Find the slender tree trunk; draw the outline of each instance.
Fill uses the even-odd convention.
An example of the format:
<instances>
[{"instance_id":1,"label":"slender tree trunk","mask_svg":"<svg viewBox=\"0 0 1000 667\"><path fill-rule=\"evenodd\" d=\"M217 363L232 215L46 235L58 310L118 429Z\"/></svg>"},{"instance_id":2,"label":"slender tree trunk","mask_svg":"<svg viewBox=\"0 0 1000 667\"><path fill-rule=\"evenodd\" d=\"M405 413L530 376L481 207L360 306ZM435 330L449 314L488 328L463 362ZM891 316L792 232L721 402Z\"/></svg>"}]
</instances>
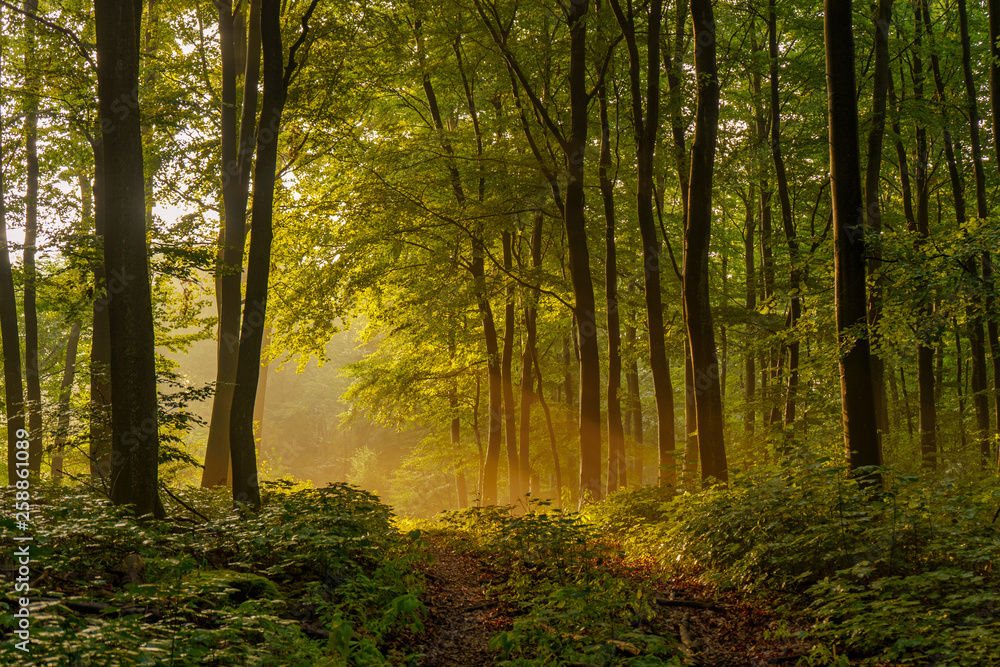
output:
<instances>
[{"instance_id":1,"label":"slender tree trunk","mask_svg":"<svg viewBox=\"0 0 1000 667\"><path fill-rule=\"evenodd\" d=\"M37 289L36 250L38 231L38 201L39 169L37 145L38 111L38 90L39 80L34 65L37 56L35 52L35 21L25 19L25 52L26 86L24 128L26 145L25 237L23 252L24 287L23 294L25 372L27 419L29 438L29 471L34 477L40 474L43 449L42 399L39 372L38 328L36 298ZM24 0L23 9L33 15L37 10L37 0Z\"/></svg>"},{"instance_id":2,"label":"slender tree trunk","mask_svg":"<svg viewBox=\"0 0 1000 667\"><path fill-rule=\"evenodd\" d=\"M89 427L91 476L102 481L106 485L110 484L112 441L111 417L112 391L110 379L111 349L111 330L108 306L110 297L107 287L107 279L103 259L103 250L105 243L105 213L106 207L104 165L104 144L99 129L93 145L95 170L93 187L95 234L96 244L101 255L94 265L94 299L92 307L92 322L90 368L90 420Z\"/></svg>"},{"instance_id":3,"label":"slender tree trunk","mask_svg":"<svg viewBox=\"0 0 1000 667\"><path fill-rule=\"evenodd\" d=\"M982 255L982 272L986 295L987 323L987 335L991 352L993 372L995 430L1000 432L1000 343L997 320L998 315L994 290L992 261L988 252ZM1000 0L987 0L989 26L990 52L990 93L993 128L1000 127L1000 12ZM1000 132L993 130L994 155L1000 161ZM995 458L991 463L997 464Z\"/></svg>"},{"instance_id":4,"label":"slender tree trunk","mask_svg":"<svg viewBox=\"0 0 1000 667\"><path fill-rule=\"evenodd\" d=\"M152 305L146 236L142 146L139 103L135 96L138 89L141 0L95 0L99 104L102 121L106 207L104 257L110 299L108 303L111 345L115 353L111 358L111 382L117 397L112 406L111 498L115 504L132 504L137 514L164 514L158 495L158 429Z\"/></svg>"},{"instance_id":5,"label":"slender tree trunk","mask_svg":"<svg viewBox=\"0 0 1000 667\"><path fill-rule=\"evenodd\" d=\"M683 290L686 323L691 350L702 479L728 482L728 474L724 437L719 372L709 291L709 246L712 216L712 187L719 115L719 83L717 73L715 24L711 0L690 0L694 32L701 48L696 51L695 68L698 84L698 98L691 158L687 224L684 247Z\"/></svg>"},{"instance_id":6,"label":"slender tree trunk","mask_svg":"<svg viewBox=\"0 0 1000 667\"><path fill-rule=\"evenodd\" d=\"M58 424L54 450L51 461L51 473L53 480L60 481L63 475L64 451L68 438L70 426L70 404L74 379L78 346L81 330L81 324L78 320L71 325L66 348L66 357L58 404L57 416Z\"/></svg>"},{"instance_id":7,"label":"slender tree trunk","mask_svg":"<svg viewBox=\"0 0 1000 667\"><path fill-rule=\"evenodd\" d=\"M453 379L449 390L449 406L452 417L450 427L451 446L453 455L455 459L455 483L457 507L462 510L468 506L467 489L465 476L460 447L460 419L458 415L458 395L457 380ZM457 349L454 328L449 333L449 356L453 365Z\"/></svg>"},{"instance_id":8,"label":"slender tree trunk","mask_svg":"<svg viewBox=\"0 0 1000 667\"><path fill-rule=\"evenodd\" d=\"M7 236L5 173L3 155L3 89L0 87L0 336L2 340L4 371L5 409L7 421L8 484L12 486L19 477L18 469L28 470L28 457L21 458L17 455L27 447L25 426L19 325L17 311L17 304ZM0 52L0 64L2 64L2 52ZM19 443L23 443L25 447L18 447Z\"/></svg>"},{"instance_id":9,"label":"slender tree trunk","mask_svg":"<svg viewBox=\"0 0 1000 667\"><path fill-rule=\"evenodd\" d=\"M508 279L505 302L504 319L504 330L501 363L501 377L503 392L503 419L508 468L509 490L509 504L514 506L523 494L520 483L520 466L518 461L517 438L517 415L514 403L512 365L515 322L515 287ZM511 233L503 230L502 235L503 263L505 271L509 274L513 267L511 241Z\"/></svg>"},{"instance_id":10,"label":"slender tree trunk","mask_svg":"<svg viewBox=\"0 0 1000 667\"><path fill-rule=\"evenodd\" d=\"M795 417L795 408L798 380L799 346L795 329L801 313L800 296L803 283L799 255L799 248L794 224L785 165L781 149L780 99L779 95L777 25L775 0L769 0L769 31L771 138L771 153L776 176L783 226L789 251L791 292L787 327L792 338L787 342L788 358L787 391L784 409L784 426L787 438L792 435Z\"/></svg>"},{"instance_id":11,"label":"slender tree trunk","mask_svg":"<svg viewBox=\"0 0 1000 667\"><path fill-rule=\"evenodd\" d=\"M635 326L627 326L626 331L626 339L632 354L627 367L626 379L631 428L632 435L636 443L637 449L641 450L644 440L644 433L637 358L637 334ZM673 408L669 419L673 422Z\"/></svg>"},{"instance_id":12,"label":"slender tree trunk","mask_svg":"<svg viewBox=\"0 0 1000 667\"><path fill-rule=\"evenodd\" d=\"M606 260L605 265L605 289L607 305L608 355L607 413L608 427L608 462L607 493L612 493L622 486L621 479L625 466L625 446L619 393L621 382L621 343L618 301L614 198L613 187L609 173L611 167L610 128L607 105L606 89L602 86L599 92L599 106L601 125L601 141L599 167L599 183L605 217Z\"/></svg>"},{"instance_id":13,"label":"slender tree trunk","mask_svg":"<svg viewBox=\"0 0 1000 667\"><path fill-rule=\"evenodd\" d=\"M265 329L271 245L273 237L273 204L277 165L277 149L288 82L295 67L294 52L290 55L287 71L284 67L280 23L280 0L260 0L260 25L263 87L260 120L258 129L250 232L251 236L247 260L246 292L238 348L238 359L230 418L230 446L232 458L233 500L257 508L261 504L253 428L254 403L259 379L263 334ZM314 0L301 20L304 31L316 4Z\"/></svg>"},{"instance_id":14,"label":"slender tree trunk","mask_svg":"<svg viewBox=\"0 0 1000 667\"><path fill-rule=\"evenodd\" d=\"M982 228L988 225L989 212L986 197L985 171L983 166L976 84L974 80L971 63L971 51L966 4L966 0L958 0L962 49L963 79L965 87L967 110L970 128L970 141L974 168L978 223ZM986 465L990 452L990 420L987 390L987 372L984 341L984 330L982 316L976 313L971 317L969 336L972 361L972 390L982 462ZM981 254L980 265L985 272L992 264L989 252ZM973 278L977 277L978 270L973 261L967 262L967 270ZM990 341L995 340L996 326L993 322L994 334Z\"/></svg>"},{"instance_id":15,"label":"slender tree trunk","mask_svg":"<svg viewBox=\"0 0 1000 667\"><path fill-rule=\"evenodd\" d=\"M870 234L880 236L882 229L882 215L879 197L879 188L889 77L889 62L888 39L892 16L892 0L878 0L876 12L874 51L875 60L873 78L872 109L872 120L867 139L867 161L864 186L867 230ZM870 358L876 413L880 430L885 434L889 428L880 327L882 311L882 295L884 279L880 272L881 262L880 247L870 248L867 273L875 278L868 302L868 322L873 352Z\"/></svg>"},{"instance_id":16,"label":"slender tree trunk","mask_svg":"<svg viewBox=\"0 0 1000 667\"><path fill-rule=\"evenodd\" d=\"M650 362L658 424L658 450L661 484L673 485L675 480L675 438L672 410L673 397L665 345L665 332L661 291L661 242L658 237L653 208L653 159L659 122L659 81L660 63L659 38L662 9L662 0L653 0L649 6L645 61L640 56L632 4L628 4L626 13L618 0L612 0L611 5L625 40L629 58L629 77L632 123L636 148L637 176L637 216L643 248L645 299ZM675 78L670 82L672 93L679 92L679 81L671 66L667 74ZM683 131L678 120L674 125L681 129L679 140L683 151ZM646 83L645 96L642 85L644 69ZM612 449L618 445L617 441L608 445ZM606 122L606 109L601 122ZM610 165L610 151L606 158ZM605 210L609 207L606 199Z\"/></svg>"},{"instance_id":17,"label":"slender tree trunk","mask_svg":"<svg viewBox=\"0 0 1000 667\"><path fill-rule=\"evenodd\" d=\"M934 370L933 366L935 341L931 338L932 334L921 330L921 323L927 323L933 320L933 303L926 299L921 306L917 324L918 401L921 451L923 466L932 469L936 467L936 414ZM916 217L916 229L920 246L924 246L930 237L929 224L929 154L925 127L918 125L916 129L917 147L917 157L914 171L917 198ZM918 102L923 99L924 70L921 56L922 44L921 8L926 0L919 0L914 6L916 29L913 60L914 97Z\"/></svg>"},{"instance_id":18,"label":"slender tree trunk","mask_svg":"<svg viewBox=\"0 0 1000 667\"><path fill-rule=\"evenodd\" d=\"M473 255L471 271L474 280L479 309L482 317L485 342L488 373L488 402L489 426L481 496L482 504L486 506L497 504L498 470L501 447L502 425L501 413L502 389L500 354L494 320L486 289L484 269L484 251L481 236L473 236Z\"/></svg>"},{"instance_id":19,"label":"slender tree trunk","mask_svg":"<svg viewBox=\"0 0 1000 667\"><path fill-rule=\"evenodd\" d=\"M956 319L953 317L953 329L955 337L956 353L956 390L958 401L958 422L960 441L960 451L964 452L967 444L967 437L965 425L965 404L963 370L963 365L966 363L963 357L961 342L961 333Z\"/></svg>"},{"instance_id":20,"label":"slender tree trunk","mask_svg":"<svg viewBox=\"0 0 1000 667\"><path fill-rule=\"evenodd\" d=\"M222 74L221 147L220 179L223 193L223 224L218 266L220 273L216 280L219 321L217 352L217 375L202 482L205 487L230 484L232 480L230 446L230 428L233 394L239 355L241 288L247 227L247 204L256 119L257 87L260 75L261 39L260 1L251 0L248 19L249 34L246 44L243 99L240 106L242 113L237 124L236 80L238 55L236 49L239 41L231 3L218 3Z\"/></svg>"},{"instance_id":21,"label":"slender tree trunk","mask_svg":"<svg viewBox=\"0 0 1000 667\"><path fill-rule=\"evenodd\" d=\"M881 464L881 448L873 394L868 337L864 332L867 323L866 276L866 257L863 226L864 222L860 167L858 119L854 64L854 43L851 0L824 0L824 29L829 110L829 141L835 254L834 258L837 329L841 348L840 367L845 449L853 469Z\"/></svg>"},{"instance_id":22,"label":"slender tree trunk","mask_svg":"<svg viewBox=\"0 0 1000 667\"><path fill-rule=\"evenodd\" d=\"M745 208L745 224L744 247L746 282L746 310L748 314L756 313L757 305L756 298L757 292L754 253L754 237L756 222L753 205L755 201L754 191L752 186L748 197L744 200ZM745 403L744 422L744 428L747 444L751 443L755 429L756 413L754 405L756 386L756 374L754 354L752 349L745 355L745 373L744 396ZM756 329L749 323L746 330L746 337L749 342L756 337Z\"/></svg>"},{"instance_id":23,"label":"slender tree trunk","mask_svg":"<svg viewBox=\"0 0 1000 667\"><path fill-rule=\"evenodd\" d=\"M531 406L535 396L533 389L532 361L537 354L536 348L537 330L537 305L540 294L540 286L536 279L530 291L526 293L524 310L525 340L521 362L520 446L519 460L521 472L520 476L522 488L530 489L531 471L530 460ZM541 253L543 222L543 215L541 211L534 211L533 219L530 250L532 259L532 268L536 271L540 270L542 257Z\"/></svg>"},{"instance_id":24,"label":"slender tree trunk","mask_svg":"<svg viewBox=\"0 0 1000 667\"><path fill-rule=\"evenodd\" d=\"M549 436L551 452L553 459L555 482L556 505L559 510L563 509L562 502L562 485L561 468L554 428L549 407L544 397L543 382L538 358L536 354L533 360L535 370L538 383L538 389L537 396L544 415Z\"/></svg>"},{"instance_id":25,"label":"slender tree trunk","mask_svg":"<svg viewBox=\"0 0 1000 667\"><path fill-rule=\"evenodd\" d=\"M685 411L685 448L684 461L685 483L691 485L695 483L698 465L699 453L697 418L695 399L695 383L691 358L690 341L685 337L684 347Z\"/></svg>"}]
</instances>

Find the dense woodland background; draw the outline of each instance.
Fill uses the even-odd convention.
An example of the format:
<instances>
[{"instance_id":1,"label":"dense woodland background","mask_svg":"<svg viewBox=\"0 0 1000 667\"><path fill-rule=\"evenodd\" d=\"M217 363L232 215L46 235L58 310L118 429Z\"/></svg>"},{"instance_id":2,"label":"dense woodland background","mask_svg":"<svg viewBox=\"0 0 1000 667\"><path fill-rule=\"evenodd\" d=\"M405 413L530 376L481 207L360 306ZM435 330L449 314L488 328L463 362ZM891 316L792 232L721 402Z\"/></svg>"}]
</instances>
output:
<instances>
[{"instance_id":1,"label":"dense woodland background","mask_svg":"<svg viewBox=\"0 0 1000 667\"><path fill-rule=\"evenodd\" d=\"M877 429L855 437L856 463L961 475L996 466L1000 365L991 252L996 248L997 147L987 6L975 1L857 3L841 23L854 37L854 63L837 53L830 80L853 71L860 125L853 168L865 206L836 218L831 194L831 122L824 47L849 44L824 38L824 10L817 2L621 3L439 2L259 3L124 2L137 27L120 51L133 60L138 91L98 102L102 34L88 3L2 2L2 210L9 264L0 261L9 474L14 475L16 430L24 420L31 437L30 468L42 475L107 478L158 455L161 481L228 485L230 425L252 414L260 449L249 469L324 483L344 479L377 491L403 513L424 514L472 503L516 502L527 493L571 506L624 487L657 482L687 487L802 450L818 456L845 456L840 362L868 345ZM159 409L150 432L149 405L125 427L110 419L116 361L130 344L108 319L138 284L115 275L106 235L119 228L145 231ZM144 222L118 210L118 144L133 121L141 143ZM835 289L835 236L868 262L866 295ZM266 206L266 159L268 141L274 153L273 206ZM129 431L142 445L119 457L111 441ZM131 401L149 381L136 380L114 396ZM856 319L837 321L838 298Z\"/></svg>"}]
</instances>

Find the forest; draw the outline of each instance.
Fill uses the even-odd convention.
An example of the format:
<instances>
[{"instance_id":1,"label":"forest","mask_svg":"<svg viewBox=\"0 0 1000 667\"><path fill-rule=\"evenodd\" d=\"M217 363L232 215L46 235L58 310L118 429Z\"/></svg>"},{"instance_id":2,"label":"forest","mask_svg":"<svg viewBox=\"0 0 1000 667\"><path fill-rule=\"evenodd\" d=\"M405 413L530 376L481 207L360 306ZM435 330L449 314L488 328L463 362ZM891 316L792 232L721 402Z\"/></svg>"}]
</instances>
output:
<instances>
[{"instance_id":1,"label":"forest","mask_svg":"<svg viewBox=\"0 0 1000 667\"><path fill-rule=\"evenodd\" d=\"M3 367L0 515L0 663L16 665L634 665L1000 665L1000 301L991 257L1000 251L1000 0L337 0L0 0L0 333Z\"/></svg>"}]
</instances>

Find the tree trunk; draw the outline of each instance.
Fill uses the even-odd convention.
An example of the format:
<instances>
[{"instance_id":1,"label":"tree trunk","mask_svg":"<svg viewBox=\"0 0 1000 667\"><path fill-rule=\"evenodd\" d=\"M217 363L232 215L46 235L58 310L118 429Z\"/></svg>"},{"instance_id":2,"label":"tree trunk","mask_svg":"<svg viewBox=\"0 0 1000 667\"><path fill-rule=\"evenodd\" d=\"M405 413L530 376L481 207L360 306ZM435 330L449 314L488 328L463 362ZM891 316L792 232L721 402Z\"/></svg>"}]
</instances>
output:
<instances>
[{"instance_id":1,"label":"tree trunk","mask_svg":"<svg viewBox=\"0 0 1000 667\"><path fill-rule=\"evenodd\" d=\"M540 294L540 286L536 278L531 290L526 293L524 310L525 338L521 362L520 446L519 458L521 486L526 489L530 488L531 472L530 460L531 406L534 399L533 385L532 362L536 355L537 323L537 305ZM533 219L530 250L532 259L532 268L536 271L540 270L542 257L541 253L543 220L543 215L540 210L534 212Z\"/></svg>"},{"instance_id":2,"label":"tree trunk","mask_svg":"<svg viewBox=\"0 0 1000 667\"><path fill-rule=\"evenodd\" d=\"M241 119L237 128L236 78L237 74L236 25L231 3L218 3L222 73L221 148L220 178L223 202L223 226L218 264L220 273L216 280L219 321L217 352L217 375L202 482L203 487L231 484L232 480L230 452L230 426L233 395L239 355L241 287L247 226L247 199L253 149L261 50L260 2L254 0L250 3L244 86Z\"/></svg>"},{"instance_id":3,"label":"tree trunk","mask_svg":"<svg viewBox=\"0 0 1000 667\"><path fill-rule=\"evenodd\" d=\"M882 229L882 215L879 198L879 184L889 79L888 35L892 18L892 0L878 0L876 13L874 51L875 60L873 78L872 109L872 121L867 140L867 162L864 185L867 231L873 235L880 236ZM880 328L882 309L882 293L884 280L880 272L881 262L880 247L871 248L867 269L868 274L875 277L868 305L868 322L873 352L870 357L876 413L880 430L885 435L889 428Z\"/></svg>"},{"instance_id":4,"label":"tree trunk","mask_svg":"<svg viewBox=\"0 0 1000 667\"><path fill-rule=\"evenodd\" d=\"M619 395L622 371L620 329L618 301L614 198L613 186L608 172L611 168L610 127L608 115L606 89L602 86L599 91L599 108L601 124L601 138L599 168L599 183L605 217L606 260L605 265L605 288L607 307L608 354L607 417L608 423L608 448L607 493L613 493L619 489L625 465L625 451L620 399Z\"/></svg>"},{"instance_id":5,"label":"tree trunk","mask_svg":"<svg viewBox=\"0 0 1000 667\"><path fill-rule=\"evenodd\" d=\"M39 352L36 287L37 275L35 256L38 231L38 201L39 169L37 145L38 110L38 76L33 64L37 57L35 51L35 21L25 19L25 51L26 87L24 128L26 145L25 238L23 252L24 285L23 294L25 374L28 440L29 438L29 472L36 477L40 474L43 449L42 399L39 373ZM37 0L23 0L23 10L33 15L37 10Z\"/></svg>"},{"instance_id":6,"label":"tree trunk","mask_svg":"<svg viewBox=\"0 0 1000 667\"><path fill-rule=\"evenodd\" d=\"M277 152L282 113L290 74L294 69L294 53L290 57L288 73L284 73L280 25L280 0L261 0L260 23L263 91L257 141L253 199L251 210L250 246L248 250L246 292L238 348L238 360L230 420L230 446L232 458L233 501L245 503L255 508L261 506L253 428L254 403L259 379L263 333L265 328L271 244L273 236L273 203L277 166ZM315 6L313 1L302 18L303 31Z\"/></svg>"},{"instance_id":7,"label":"tree trunk","mask_svg":"<svg viewBox=\"0 0 1000 667\"><path fill-rule=\"evenodd\" d=\"M661 484L673 485L675 481L675 442L672 387L666 353L661 288L661 242L658 237L653 208L653 160L659 123L659 75L660 67L659 36L662 13L662 0L653 0L649 7L645 61L640 57L632 5L628 4L626 14L618 0L612 0L611 5L626 43L629 59L629 77L633 134L636 148L637 177L636 186L637 217L643 246L644 280L650 367L653 380L658 429L658 452ZM668 76L672 76L671 93L679 93L679 83L672 67L668 67ZM644 68L646 84L645 95L641 86ZM680 129L679 144L683 152L683 129ZM620 443L608 443L611 450ZM602 116L602 122L606 121L606 109ZM609 412L618 408L609 404ZM610 151L606 159L610 165Z\"/></svg>"},{"instance_id":8,"label":"tree trunk","mask_svg":"<svg viewBox=\"0 0 1000 667\"><path fill-rule=\"evenodd\" d=\"M110 340L115 353L111 358L111 382L117 397L112 406L111 499L116 505L133 504L137 515L164 514L158 495L158 434L153 319L146 234L141 129L138 100L139 46L142 0L95 0L99 106L102 120L106 208L104 254L109 302Z\"/></svg>"},{"instance_id":9,"label":"tree trunk","mask_svg":"<svg viewBox=\"0 0 1000 667\"><path fill-rule=\"evenodd\" d=\"M779 50L778 52L775 0L769 0L769 31L771 139L771 151L776 177L784 232L789 250L791 292L787 328L792 338L787 342L788 359L787 391L784 409L784 426L787 438L792 436L795 417L795 405L798 380L799 344L794 330L801 314L800 295L803 284L798 245L794 223L785 166L781 148L781 134L778 66Z\"/></svg>"},{"instance_id":10,"label":"tree trunk","mask_svg":"<svg viewBox=\"0 0 1000 667\"><path fill-rule=\"evenodd\" d=\"M106 206L104 166L104 146L99 129L93 145L95 171L93 189L95 233L96 244L102 256L94 263L94 300L92 306L92 323L90 369L90 420L89 427L91 476L106 485L110 484L112 441L111 417L112 391L110 378L111 348L110 320L108 307L110 296L107 287L107 279L103 259L103 250L105 243L105 214Z\"/></svg>"},{"instance_id":11,"label":"tree trunk","mask_svg":"<svg viewBox=\"0 0 1000 667\"><path fill-rule=\"evenodd\" d=\"M51 461L51 471L52 479L58 482L63 477L64 449L69 436L70 422L70 404L76 365L76 359L81 330L81 324L78 320L72 324L67 343L65 364L58 404L57 414L58 424L54 450Z\"/></svg>"},{"instance_id":12,"label":"tree trunk","mask_svg":"<svg viewBox=\"0 0 1000 667\"><path fill-rule=\"evenodd\" d=\"M753 204L755 200L753 186L744 202L745 206L745 224L744 247L746 282L746 310L749 315L755 314L757 308L756 297L757 292L754 255L754 237L756 221ZM755 429L756 413L754 405L756 385L756 372L754 360L754 351L746 352L745 363L745 374L744 397L745 402L744 423L747 444L751 444ZM747 324L746 335L748 342L756 337L756 330L752 324Z\"/></svg>"},{"instance_id":13,"label":"tree trunk","mask_svg":"<svg viewBox=\"0 0 1000 667\"><path fill-rule=\"evenodd\" d=\"M933 322L933 304L926 298L920 308L917 325L918 398L921 451L923 466L932 469L936 467L936 418L934 370L933 366L935 341L932 332L921 331L921 323ZM928 172L929 154L925 127L918 125L916 129L917 147L917 157L915 167L915 182L917 198L916 215L916 229L921 247L929 240L929 177ZM926 0L919 0L914 6L916 26L913 61L914 97L918 104L923 98L923 62L920 56L922 45L921 7Z\"/></svg>"},{"instance_id":14,"label":"tree trunk","mask_svg":"<svg viewBox=\"0 0 1000 667\"><path fill-rule=\"evenodd\" d=\"M501 363L501 377L503 393L503 415L505 442L507 454L509 489L509 504L514 506L523 494L520 483L520 466L518 461L517 438L517 415L514 403L512 365L515 322L515 289L509 277L506 292L504 319L504 330ZM510 231L502 231L503 267L509 275L513 267Z\"/></svg>"},{"instance_id":15,"label":"tree trunk","mask_svg":"<svg viewBox=\"0 0 1000 667\"><path fill-rule=\"evenodd\" d=\"M833 210L836 311L838 337L841 347L840 368L845 448L853 469L881 465L881 450L873 392L868 338L865 332L867 321L866 285L866 258L862 212L864 204L861 187L858 118L854 65L854 43L851 0L824 0L824 28L828 95L830 162ZM873 483L874 477L865 477Z\"/></svg>"},{"instance_id":16,"label":"tree trunk","mask_svg":"<svg viewBox=\"0 0 1000 667\"><path fill-rule=\"evenodd\" d=\"M481 503L486 506L497 504L498 469L501 446L502 424L501 416L502 388L500 358L497 336L494 320L486 289L484 269L484 250L481 236L477 235L473 237L473 257L471 267L479 309L482 317L485 342L488 373L488 403L489 427L481 496Z\"/></svg>"},{"instance_id":17,"label":"tree trunk","mask_svg":"<svg viewBox=\"0 0 1000 667\"><path fill-rule=\"evenodd\" d=\"M692 146L687 223L684 242L683 291L686 324L691 347L700 458L703 481L728 482L719 373L709 290L709 249L712 215L712 185L718 126L719 104L719 83L717 75L715 25L711 0L691 0L691 11L694 31L700 48L696 50L695 63L698 91L694 141Z\"/></svg>"},{"instance_id":18,"label":"tree trunk","mask_svg":"<svg viewBox=\"0 0 1000 667\"><path fill-rule=\"evenodd\" d=\"M637 333L634 325L626 328L626 339L632 353L626 374L627 380L628 401L632 434L638 449L641 449L644 441L642 408L640 392L637 355ZM670 418L673 423L673 410L672 406Z\"/></svg>"},{"instance_id":19,"label":"tree trunk","mask_svg":"<svg viewBox=\"0 0 1000 667\"><path fill-rule=\"evenodd\" d=\"M5 174L3 156L3 91L0 87L0 335L2 342L4 373L5 407L7 422L8 484L12 485L19 478L18 468L28 469L28 456L24 414L24 401L20 344L20 337L16 298L7 235ZM21 450L25 452L24 459L17 456ZM2 52L0 52L0 64L2 64ZM25 447L18 447L19 441Z\"/></svg>"},{"instance_id":20,"label":"tree trunk","mask_svg":"<svg viewBox=\"0 0 1000 667\"><path fill-rule=\"evenodd\" d=\"M685 483L692 485L696 482L699 454L697 418L695 399L695 383L691 358L691 349L689 340L685 338L684 347L685 411L685 448L684 459Z\"/></svg>"}]
</instances>

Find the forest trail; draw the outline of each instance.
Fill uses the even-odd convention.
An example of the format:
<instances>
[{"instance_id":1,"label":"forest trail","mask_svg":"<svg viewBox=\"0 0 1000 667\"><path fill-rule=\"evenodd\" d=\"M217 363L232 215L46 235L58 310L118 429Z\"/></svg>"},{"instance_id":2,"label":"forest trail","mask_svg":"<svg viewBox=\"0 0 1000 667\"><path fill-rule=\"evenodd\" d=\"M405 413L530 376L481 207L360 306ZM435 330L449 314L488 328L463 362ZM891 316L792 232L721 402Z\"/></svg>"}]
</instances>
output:
<instances>
[{"instance_id":1,"label":"forest trail","mask_svg":"<svg viewBox=\"0 0 1000 667\"><path fill-rule=\"evenodd\" d=\"M433 560L424 573L427 579L427 592L425 602L428 614L426 622L427 642L423 651L426 656L420 663L421 667L481 667L495 664L496 653L488 648L489 640L496 632L495 605L486 599L485 586L489 582L478 561L471 556L457 553L440 538L428 535L429 547Z\"/></svg>"},{"instance_id":2,"label":"forest trail","mask_svg":"<svg viewBox=\"0 0 1000 667\"><path fill-rule=\"evenodd\" d=\"M656 616L648 621L647 632L678 639L685 665L704 667L767 667L773 665L793 664L808 651L808 643L799 639L774 637L779 625L777 616L768 609L731 595L715 596L706 586L684 579L669 579L657 583ZM498 653L488 647L490 638L509 627L511 620L497 604L487 598L485 590L499 573L490 573L488 564L470 555L458 553L442 537L425 534L434 561L426 567L427 591L425 599L428 615L426 621L427 635L420 667L484 667L496 664ZM640 578L655 576L643 567L631 570L630 576Z\"/></svg>"}]
</instances>

